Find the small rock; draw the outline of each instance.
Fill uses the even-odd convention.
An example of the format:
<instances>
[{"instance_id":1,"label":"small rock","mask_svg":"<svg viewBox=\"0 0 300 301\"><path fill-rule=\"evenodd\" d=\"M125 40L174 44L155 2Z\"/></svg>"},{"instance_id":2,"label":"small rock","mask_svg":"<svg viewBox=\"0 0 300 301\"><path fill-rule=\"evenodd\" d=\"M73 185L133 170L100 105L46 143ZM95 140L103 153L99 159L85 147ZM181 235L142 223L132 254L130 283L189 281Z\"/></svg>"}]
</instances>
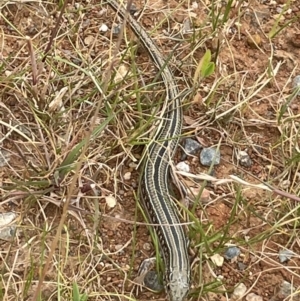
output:
<instances>
[{"instance_id":1,"label":"small rock","mask_svg":"<svg viewBox=\"0 0 300 301\"><path fill-rule=\"evenodd\" d=\"M121 29L121 26L120 25L117 25L113 26L112 30L112 34L115 36L116 36L120 33Z\"/></svg>"},{"instance_id":2,"label":"small rock","mask_svg":"<svg viewBox=\"0 0 300 301\"><path fill-rule=\"evenodd\" d=\"M224 257L222 257L222 256L218 254L214 254L214 255L210 257L210 258L215 265L219 267L222 267L224 262Z\"/></svg>"},{"instance_id":3,"label":"small rock","mask_svg":"<svg viewBox=\"0 0 300 301\"><path fill-rule=\"evenodd\" d=\"M270 17L270 11L269 9L265 9L261 8L261 9L255 11L255 15L257 19L261 22L268 20Z\"/></svg>"},{"instance_id":4,"label":"small rock","mask_svg":"<svg viewBox=\"0 0 300 301\"><path fill-rule=\"evenodd\" d=\"M124 180L130 180L131 178L131 172L126 172L124 175Z\"/></svg>"},{"instance_id":5,"label":"small rock","mask_svg":"<svg viewBox=\"0 0 300 301\"><path fill-rule=\"evenodd\" d=\"M184 149L186 154L188 155L192 155L196 153L196 152L202 148L201 144L194 140L190 138L188 138L185 140L185 144Z\"/></svg>"},{"instance_id":6,"label":"small rock","mask_svg":"<svg viewBox=\"0 0 300 301\"><path fill-rule=\"evenodd\" d=\"M239 248L235 246L231 246L233 247L229 247L225 252L224 257L228 260L230 260L240 255L240 253L241 253Z\"/></svg>"},{"instance_id":7,"label":"small rock","mask_svg":"<svg viewBox=\"0 0 300 301\"><path fill-rule=\"evenodd\" d=\"M11 212L6 212L8 213L0 213L0 238L1 240L10 241L14 238L16 231L16 225L11 224L14 223L16 219L17 215L15 213Z\"/></svg>"},{"instance_id":8,"label":"small rock","mask_svg":"<svg viewBox=\"0 0 300 301\"><path fill-rule=\"evenodd\" d=\"M204 188L201 195L200 200L202 203L208 203L210 200L210 191Z\"/></svg>"},{"instance_id":9,"label":"small rock","mask_svg":"<svg viewBox=\"0 0 300 301\"><path fill-rule=\"evenodd\" d=\"M284 20L287 18L282 14L273 14L272 17L273 19L279 22L279 23L284 22Z\"/></svg>"},{"instance_id":10,"label":"small rock","mask_svg":"<svg viewBox=\"0 0 300 301\"><path fill-rule=\"evenodd\" d=\"M244 263L240 262L237 262L238 268L240 271L244 271L247 267Z\"/></svg>"},{"instance_id":11,"label":"small rock","mask_svg":"<svg viewBox=\"0 0 300 301\"><path fill-rule=\"evenodd\" d=\"M220 162L220 151L215 148L203 148L203 149L200 154L200 161L202 165L207 166L211 166L213 162L215 164L213 165L218 165Z\"/></svg>"},{"instance_id":12,"label":"small rock","mask_svg":"<svg viewBox=\"0 0 300 301\"><path fill-rule=\"evenodd\" d=\"M188 196L193 200L198 197L201 190L201 187L196 187L198 188L193 187L189 187L188 192ZM202 191L200 198L200 202L206 204L211 201L210 196L210 191L204 188Z\"/></svg>"},{"instance_id":13,"label":"small rock","mask_svg":"<svg viewBox=\"0 0 300 301\"><path fill-rule=\"evenodd\" d=\"M291 181L289 180L283 180L280 184L281 189L288 189L290 187L291 183Z\"/></svg>"},{"instance_id":14,"label":"small rock","mask_svg":"<svg viewBox=\"0 0 300 301\"><path fill-rule=\"evenodd\" d=\"M7 212L5 213L0 213L0 228L7 225L11 223L15 220L17 216L16 213L12 212Z\"/></svg>"},{"instance_id":15,"label":"small rock","mask_svg":"<svg viewBox=\"0 0 300 301\"><path fill-rule=\"evenodd\" d=\"M263 301L263 298L262 297L257 295L253 293L249 293L246 297L246 300L249 301Z\"/></svg>"},{"instance_id":16,"label":"small rock","mask_svg":"<svg viewBox=\"0 0 300 301\"><path fill-rule=\"evenodd\" d=\"M92 35L87 35L89 36L85 37L84 42L84 44L88 46L92 44L93 43L95 39Z\"/></svg>"},{"instance_id":17,"label":"small rock","mask_svg":"<svg viewBox=\"0 0 300 301\"><path fill-rule=\"evenodd\" d=\"M249 47L254 48L259 48L257 47L261 46L262 42L260 35L256 34L252 35L251 35L247 37L247 45L248 43Z\"/></svg>"},{"instance_id":18,"label":"small rock","mask_svg":"<svg viewBox=\"0 0 300 301\"><path fill-rule=\"evenodd\" d=\"M149 242L148 244L147 242L143 244L143 249L147 251L150 251L151 250L151 246Z\"/></svg>"},{"instance_id":19,"label":"small rock","mask_svg":"<svg viewBox=\"0 0 300 301\"><path fill-rule=\"evenodd\" d=\"M107 204L109 208L112 208L116 206L116 200L112 195L108 195L110 196L105 197L106 204Z\"/></svg>"},{"instance_id":20,"label":"small rock","mask_svg":"<svg viewBox=\"0 0 300 301\"><path fill-rule=\"evenodd\" d=\"M131 5L129 9L131 15L134 15L138 10L135 4L131 3Z\"/></svg>"},{"instance_id":21,"label":"small rock","mask_svg":"<svg viewBox=\"0 0 300 301\"><path fill-rule=\"evenodd\" d=\"M164 286L160 283L159 278L156 272L154 271L150 271L145 275L144 282L145 286L152 290L159 292L163 290Z\"/></svg>"},{"instance_id":22,"label":"small rock","mask_svg":"<svg viewBox=\"0 0 300 301\"><path fill-rule=\"evenodd\" d=\"M10 225L12 226L7 226L1 229L0 234L0 238L1 240L10 241L15 237L16 229L17 231L16 225Z\"/></svg>"},{"instance_id":23,"label":"small rock","mask_svg":"<svg viewBox=\"0 0 300 301\"><path fill-rule=\"evenodd\" d=\"M6 77L8 77L13 74L13 72L8 70L5 70L4 75L5 73Z\"/></svg>"},{"instance_id":24,"label":"small rock","mask_svg":"<svg viewBox=\"0 0 300 301\"><path fill-rule=\"evenodd\" d=\"M242 283L240 283L234 290L232 295L232 299L237 300L242 298L245 294L247 290L247 287Z\"/></svg>"},{"instance_id":25,"label":"small rock","mask_svg":"<svg viewBox=\"0 0 300 301\"><path fill-rule=\"evenodd\" d=\"M184 19L184 15L178 13L176 14L175 12L174 17L174 18L176 22L181 24L182 22L183 24Z\"/></svg>"},{"instance_id":26,"label":"small rock","mask_svg":"<svg viewBox=\"0 0 300 301\"><path fill-rule=\"evenodd\" d=\"M182 33L185 34L190 32L191 30L191 24L189 19L185 19L183 23Z\"/></svg>"},{"instance_id":27,"label":"small rock","mask_svg":"<svg viewBox=\"0 0 300 301\"><path fill-rule=\"evenodd\" d=\"M286 249L282 249L284 250L280 250L279 253L279 259L280 263L282 263L286 262L292 258L292 256L294 256L295 255L293 251Z\"/></svg>"},{"instance_id":28,"label":"small rock","mask_svg":"<svg viewBox=\"0 0 300 301\"><path fill-rule=\"evenodd\" d=\"M126 77L124 76L128 75L128 69L124 64L120 64L117 70L116 75L114 79L116 83L121 81Z\"/></svg>"},{"instance_id":29,"label":"small rock","mask_svg":"<svg viewBox=\"0 0 300 301\"><path fill-rule=\"evenodd\" d=\"M249 156L247 152L245 151L239 151L238 155L237 153L237 157L238 159L240 164L245 167L250 167L252 165L252 161Z\"/></svg>"},{"instance_id":30,"label":"small rock","mask_svg":"<svg viewBox=\"0 0 300 301\"><path fill-rule=\"evenodd\" d=\"M138 164L134 162L131 162L127 165L131 168L136 169L138 165Z\"/></svg>"},{"instance_id":31,"label":"small rock","mask_svg":"<svg viewBox=\"0 0 300 301\"><path fill-rule=\"evenodd\" d=\"M197 2L195 1L193 1L191 7L193 10L199 9L198 8L199 6Z\"/></svg>"},{"instance_id":32,"label":"small rock","mask_svg":"<svg viewBox=\"0 0 300 301\"><path fill-rule=\"evenodd\" d=\"M107 32L108 30L108 26L106 24L102 24L99 28L99 31L102 32Z\"/></svg>"},{"instance_id":33,"label":"small rock","mask_svg":"<svg viewBox=\"0 0 300 301\"><path fill-rule=\"evenodd\" d=\"M294 78L293 83L293 90L295 90L298 96L299 94L300 96L300 75L298 75Z\"/></svg>"},{"instance_id":34,"label":"small rock","mask_svg":"<svg viewBox=\"0 0 300 301\"><path fill-rule=\"evenodd\" d=\"M11 154L8 152L4 150L1 150L0 148L0 167L4 167L4 166L8 165L8 163L10 160Z\"/></svg>"},{"instance_id":35,"label":"small rock","mask_svg":"<svg viewBox=\"0 0 300 301\"><path fill-rule=\"evenodd\" d=\"M224 278L224 275L218 275L217 278L218 281L220 281L224 280L225 276Z\"/></svg>"},{"instance_id":36,"label":"small rock","mask_svg":"<svg viewBox=\"0 0 300 301\"><path fill-rule=\"evenodd\" d=\"M290 43L295 47L298 48L300 48L300 33L296 33L292 35L290 39Z\"/></svg>"},{"instance_id":37,"label":"small rock","mask_svg":"<svg viewBox=\"0 0 300 301\"><path fill-rule=\"evenodd\" d=\"M292 284L286 281L283 281L280 286L280 289L278 293L278 297L281 299L287 298L288 297L293 293L294 293L296 289L295 288Z\"/></svg>"},{"instance_id":38,"label":"small rock","mask_svg":"<svg viewBox=\"0 0 300 301\"><path fill-rule=\"evenodd\" d=\"M179 162L176 166L177 170L185 172L189 172L190 170L190 168L188 164L184 162Z\"/></svg>"},{"instance_id":39,"label":"small rock","mask_svg":"<svg viewBox=\"0 0 300 301\"><path fill-rule=\"evenodd\" d=\"M122 249L123 247L124 246L120 244L116 244L118 245L115 245L115 250L118 251Z\"/></svg>"}]
</instances>

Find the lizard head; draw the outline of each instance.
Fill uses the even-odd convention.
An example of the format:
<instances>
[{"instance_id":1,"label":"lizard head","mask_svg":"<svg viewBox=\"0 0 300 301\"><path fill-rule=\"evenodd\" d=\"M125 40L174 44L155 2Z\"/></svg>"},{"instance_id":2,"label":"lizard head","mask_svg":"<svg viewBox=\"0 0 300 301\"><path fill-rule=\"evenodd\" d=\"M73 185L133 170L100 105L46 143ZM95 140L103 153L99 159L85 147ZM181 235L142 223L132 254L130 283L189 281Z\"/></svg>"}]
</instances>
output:
<instances>
[{"instance_id":1,"label":"lizard head","mask_svg":"<svg viewBox=\"0 0 300 301\"><path fill-rule=\"evenodd\" d=\"M174 269L174 270L168 273L168 279L165 279L165 287L170 301L183 301L185 298L189 290L189 276L187 272L181 270Z\"/></svg>"}]
</instances>

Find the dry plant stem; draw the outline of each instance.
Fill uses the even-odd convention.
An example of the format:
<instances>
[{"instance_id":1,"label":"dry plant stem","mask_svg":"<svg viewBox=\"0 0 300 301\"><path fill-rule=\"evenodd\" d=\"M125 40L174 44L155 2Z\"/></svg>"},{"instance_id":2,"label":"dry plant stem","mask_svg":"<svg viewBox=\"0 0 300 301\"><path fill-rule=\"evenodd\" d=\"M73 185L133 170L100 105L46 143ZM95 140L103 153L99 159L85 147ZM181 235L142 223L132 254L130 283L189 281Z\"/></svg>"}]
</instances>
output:
<instances>
[{"instance_id":1,"label":"dry plant stem","mask_svg":"<svg viewBox=\"0 0 300 301\"><path fill-rule=\"evenodd\" d=\"M79 158L79 161L74 172L74 176L72 181L63 207L63 211L58 228L57 227L57 232L53 240L51 245L49 254L47 258L46 262L39 279L38 284L33 296L32 301L38 301L42 285L46 274L49 269L49 266L58 242L64 223L66 219L71 197L73 192L76 185L80 170L84 159L84 155L87 149L90 138L102 103L102 99L100 99L98 103L93 117L91 122L91 126L89 131L87 135L86 142ZM111 75L113 67L113 59L107 68L106 75L103 85L103 96L106 93ZM116 57L117 52L120 47L125 26L126 26L126 19L125 17L116 45L116 49L113 54L113 58ZM47 48L47 52L49 51L52 42L54 38L54 34L57 31L53 31L52 35ZM61 11L60 17L57 23L58 25L67 2L66 0ZM127 12L131 5L131 1L128 1L127 8ZM43 60L47 57L45 56ZM96 220L98 219L96 215Z\"/></svg>"},{"instance_id":2,"label":"dry plant stem","mask_svg":"<svg viewBox=\"0 0 300 301\"><path fill-rule=\"evenodd\" d=\"M55 26L51 33L50 39L48 44L47 45L44 56L42 60L42 62L45 62L48 53L51 48L53 41L57 33L60 23L63 14L67 5L68 1L69 0L65 0L61 10Z\"/></svg>"},{"instance_id":3,"label":"dry plant stem","mask_svg":"<svg viewBox=\"0 0 300 301\"><path fill-rule=\"evenodd\" d=\"M30 37L26 37L27 43L29 50L31 62L32 70L32 82L35 87L37 83L37 76L38 76L36 60L35 58L34 51Z\"/></svg>"}]
</instances>

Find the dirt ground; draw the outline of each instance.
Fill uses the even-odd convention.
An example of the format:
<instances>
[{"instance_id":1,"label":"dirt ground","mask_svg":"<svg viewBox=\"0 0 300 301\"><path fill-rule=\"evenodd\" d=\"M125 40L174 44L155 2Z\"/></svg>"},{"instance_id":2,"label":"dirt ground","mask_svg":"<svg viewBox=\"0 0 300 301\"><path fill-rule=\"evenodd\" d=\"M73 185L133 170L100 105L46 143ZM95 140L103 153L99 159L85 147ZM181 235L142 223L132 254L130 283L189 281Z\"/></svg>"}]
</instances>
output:
<instances>
[{"instance_id":1,"label":"dirt ground","mask_svg":"<svg viewBox=\"0 0 300 301\"><path fill-rule=\"evenodd\" d=\"M113 55L118 35L112 35L113 25L122 22L105 2L91 1L69 1L45 63L40 63L59 15L60 5L53 1L12 1L0 3L1 11L0 51L1 65L0 71L1 99L0 147L2 154L8 153L9 162L0 166L1 212L13 211L19 214L19 228L17 237L11 242L3 242L1 247L2 287L1 300L32 300L62 216L64 202L70 193L73 207L69 211L42 288L42 300L67 300L71 300L72 283L77 282L81 293L89 294L88 300L120 299L165 300L165 293L156 294L145 289L137 298L132 283L141 262L155 253L152 241L137 203L137 191L139 184L139 169L136 168L143 149L137 142L135 123L140 117L136 105L140 95L134 97L130 93L138 85L149 84L157 74L148 53L139 45L136 53L125 53L126 47L138 44L129 29L118 53L113 69L129 76L119 84L109 88L100 110L98 124L105 120L107 112L116 110L118 118L108 124L103 133L89 145L75 188L71 189L74 172L70 171L62 178L57 177L65 157L85 136L91 124L91 117L101 93L94 87L104 80L108 64ZM142 9L139 21L151 35L165 56L171 56L170 65L182 91L189 92L185 102L182 146L186 137L191 137L206 147L220 146L221 162L209 173L217 180L208 182L180 176L187 186L196 190L204 184L209 199L197 205L193 213L202 225L203 233L198 233L196 228L190 225L188 231L193 272L189 300L233 300L231 294L237 284L244 283L248 291L256 294L266 300L299 300L299 296L283 296L278 293L283 280L291 283L300 294L299 202L262 189L238 184L229 176L234 175L249 183L258 184L266 182L280 190L295 196L299 194L299 128L300 96L291 97L293 79L300 74L300 1L234 1L226 22L211 23L218 18L212 14L211 1L164 1L150 0L145 2L134 1L138 13ZM207 78L194 80L195 70L208 48L216 64L215 72ZM229 244L238 245L242 254L233 260L227 260L218 268L210 259L213 254L223 255ZM185 160L194 175L207 174L210 168L200 165L199 152ZM294 251L294 256L285 263L279 263L278 252L283 249ZM252 163L245 167L240 164L237 155L241 151L246 151ZM30 53L34 53L37 62L38 82L34 83ZM50 108L52 101L59 98L68 113ZM215 2L215 13L225 10L226 2ZM159 93L160 87L146 92L146 100ZM174 163L181 161L183 152L179 146ZM115 107L110 102L113 97L121 97ZM273 38L268 35L282 28ZM56 96L67 87L61 98ZM101 213L99 218L94 217L97 210ZM139 76L132 75L134 67ZM29 40L34 50L30 50Z\"/></svg>"}]
</instances>

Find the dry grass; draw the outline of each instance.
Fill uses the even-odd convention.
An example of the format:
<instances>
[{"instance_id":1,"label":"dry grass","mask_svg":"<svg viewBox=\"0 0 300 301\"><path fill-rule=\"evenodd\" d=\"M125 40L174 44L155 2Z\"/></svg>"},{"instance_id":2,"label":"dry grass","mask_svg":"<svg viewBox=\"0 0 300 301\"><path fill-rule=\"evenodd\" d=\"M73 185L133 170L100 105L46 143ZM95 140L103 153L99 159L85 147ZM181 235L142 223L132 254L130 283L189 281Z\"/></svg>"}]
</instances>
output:
<instances>
[{"instance_id":1,"label":"dry grass","mask_svg":"<svg viewBox=\"0 0 300 301\"><path fill-rule=\"evenodd\" d=\"M0 170L0 187L3 212L14 211L19 215L18 233L13 242L4 242L1 253L2 269L0 300L85 300L136 299L131 282L141 260L153 254L153 247L142 221L136 195L139 179L136 169L141 158L143 146L155 130L155 120L163 101L164 87L146 52L136 44L129 30L121 27L121 34L117 35L99 30L102 23L112 29L112 22L121 23L106 5L91 1L84 4L66 4L50 1L7 1L0 4L1 31L0 36L1 57L0 70L0 141L1 153L6 159ZM248 48L247 39L256 41L250 28L243 30L249 22L246 2L229 3L224 7L200 3L195 17L189 3L185 1L179 4L171 1L170 7L159 2L146 5L141 21L165 54L186 96L184 137L195 136L207 145L220 147L222 162L213 176L208 176L196 157L187 160L192 167L192 174L178 174L190 187L203 188L210 184L211 197L209 203L202 203L200 193L185 214L191 243L193 282L189 299L228 299L235 285L243 281L250 291L258 293L267 299L271 297L271 289L284 279L299 287L300 250L298 233L299 223L299 133L297 97L290 87L291 80L299 70L299 58L293 50L284 60L275 49L288 29L298 26L295 22L288 23L272 17L269 23L258 22L257 29L264 42ZM226 262L222 268L216 267L209 258L214 254L222 254L228 244L237 244L242 250L242 260L247 266L246 271L239 271L233 263ZM211 49L216 68L213 76L202 78L199 66L207 48ZM246 169L239 165L237 154L239 150L248 150L254 162L252 168ZM278 263L278 249L291 249L296 253L288 264ZM189 33L182 33L184 19L191 21ZM138 299L162 297L145 291ZM295 3L290 1L283 14Z\"/></svg>"}]
</instances>

